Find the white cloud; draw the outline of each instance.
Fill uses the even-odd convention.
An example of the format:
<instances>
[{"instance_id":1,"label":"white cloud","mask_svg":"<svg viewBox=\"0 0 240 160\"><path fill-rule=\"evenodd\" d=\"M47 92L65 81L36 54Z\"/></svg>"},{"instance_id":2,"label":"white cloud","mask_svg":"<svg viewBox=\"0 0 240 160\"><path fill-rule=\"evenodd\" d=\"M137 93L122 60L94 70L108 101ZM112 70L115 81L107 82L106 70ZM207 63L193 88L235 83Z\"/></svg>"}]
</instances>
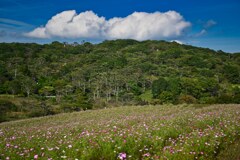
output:
<instances>
[{"instance_id":1,"label":"white cloud","mask_svg":"<svg viewBox=\"0 0 240 160\"><path fill-rule=\"evenodd\" d=\"M200 32L195 34L195 37L199 37L204 35L207 34L207 30L203 29L200 31Z\"/></svg>"},{"instance_id":2,"label":"white cloud","mask_svg":"<svg viewBox=\"0 0 240 160\"><path fill-rule=\"evenodd\" d=\"M24 34L27 36L37 38L51 38L49 37L51 36L47 35L46 30L47 29L43 27L39 27L35 29L31 32Z\"/></svg>"},{"instance_id":3,"label":"white cloud","mask_svg":"<svg viewBox=\"0 0 240 160\"><path fill-rule=\"evenodd\" d=\"M80 37L85 38L92 38L99 37L101 33L100 32L105 22L105 18L101 17L99 17L91 11L87 11L79 14L80 15L77 15L75 10L70 10L72 11L65 11L58 14L54 16L49 20L45 26L46 27L39 27L28 33L26 35L30 37L43 38L57 37L68 38L76 38Z\"/></svg>"},{"instance_id":4,"label":"white cloud","mask_svg":"<svg viewBox=\"0 0 240 160\"><path fill-rule=\"evenodd\" d=\"M32 27L32 25L26 23L21 21L17 21L12 19L0 18L0 23L2 23L10 25L19 26Z\"/></svg>"},{"instance_id":5,"label":"white cloud","mask_svg":"<svg viewBox=\"0 0 240 160\"><path fill-rule=\"evenodd\" d=\"M217 24L217 22L213 20L209 20L204 24L204 28L208 29L209 28L210 28L215 25Z\"/></svg>"},{"instance_id":6,"label":"white cloud","mask_svg":"<svg viewBox=\"0 0 240 160\"><path fill-rule=\"evenodd\" d=\"M123 18L115 17L111 19L107 20L103 17L100 17L93 12L92 11L88 11L77 14L75 10L71 10L62 12L52 17L47 23L44 27L39 27L30 32L25 34L26 36L38 38L49 38L53 37L72 38L82 38L105 39L125 39L127 38L139 40L154 39L165 39L178 37L182 35L184 30L190 26L191 24L185 21L183 17L178 13L174 11L169 11L164 13L158 12L151 13L141 12L135 12L128 16Z\"/></svg>"},{"instance_id":7,"label":"white cloud","mask_svg":"<svg viewBox=\"0 0 240 160\"><path fill-rule=\"evenodd\" d=\"M179 40L172 40L169 42L175 42L182 45L183 43L184 45L184 42Z\"/></svg>"}]
</instances>

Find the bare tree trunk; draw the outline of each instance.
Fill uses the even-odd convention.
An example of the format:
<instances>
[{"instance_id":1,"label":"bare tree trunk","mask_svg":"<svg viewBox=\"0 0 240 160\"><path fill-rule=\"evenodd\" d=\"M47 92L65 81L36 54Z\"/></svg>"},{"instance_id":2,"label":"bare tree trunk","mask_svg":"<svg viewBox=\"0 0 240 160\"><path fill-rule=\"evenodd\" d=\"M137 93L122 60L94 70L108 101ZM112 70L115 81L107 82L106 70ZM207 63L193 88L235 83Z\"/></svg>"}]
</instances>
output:
<instances>
[{"instance_id":1,"label":"bare tree trunk","mask_svg":"<svg viewBox=\"0 0 240 160\"><path fill-rule=\"evenodd\" d=\"M83 91L85 94L86 90L86 86L84 82L83 87Z\"/></svg>"},{"instance_id":2,"label":"bare tree trunk","mask_svg":"<svg viewBox=\"0 0 240 160\"><path fill-rule=\"evenodd\" d=\"M98 86L97 89L97 98L100 98L100 92Z\"/></svg>"},{"instance_id":3,"label":"bare tree trunk","mask_svg":"<svg viewBox=\"0 0 240 160\"><path fill-rule=\"evenodd\" d=\"M30 90L28 90L27 92L27 96L28 98L30 94Z\"/></svg>"},{"instance_id":4,"label":"bare tree trunk","mask_svg":"<svg viewBox=\"0 0 240 160\"><path fill-rule=\"evenodd\" d=\"M14 76L16 79L17 73L17 69L15 69L14 72Z\"/></svg>"},{"instance_id":5,"label":"bare tree trunk","mask_svg":"<svg viewBox=\"0 0 240 160\"><path fill-rule=\"evenodd\" d=\"M116 90L116 101L118 101L119 97L119 87L117 87Z\"/></svg>"},{"instance_id":6,"label":"bare tree trunk","mask_svg":"<svg viewBox=\"0 0 240 160\"><path fill-rule=\"evenodd\" d=\"M94 102L96 99L96 92L94 91L93 96Z\"/></svg>"},{"instance_id":7,"label":"bare tree trunk","mask_svg":"<svg viewBox=\"0 0 240 160\"><path fill-rule=\"evenodd\" d=\"M145 92L146 88L146 83L144 79L143 84L143 92Z\"/></svg>"}]
</instances>

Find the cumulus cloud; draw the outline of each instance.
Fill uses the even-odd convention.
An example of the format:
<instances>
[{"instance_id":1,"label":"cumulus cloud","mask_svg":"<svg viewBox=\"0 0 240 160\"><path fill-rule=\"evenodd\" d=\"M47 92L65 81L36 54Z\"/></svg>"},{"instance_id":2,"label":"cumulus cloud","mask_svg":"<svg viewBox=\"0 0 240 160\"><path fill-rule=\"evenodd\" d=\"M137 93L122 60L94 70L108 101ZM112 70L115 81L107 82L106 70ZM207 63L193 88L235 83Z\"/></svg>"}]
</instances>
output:
<instances>
[{"instance_id":1,"label":"cumulus cloud","mask_svg":"<svg viewBox=\"0 0 240 160\"><path fill-rule=\"evenodd\" d=\"M127 39L127 38L139 40L154 39L162 39L173 38L181 36L186 28L188 28L191 24L185 20L178 12L173 11L169 11L164 13L158 12L151 13L141 12L136 12L126 17L115 17L108 20L104 17L100 17L92 11L88 11L77 14L75 10L71 10L62 12L52 17L47 23L44 27L39 27L30 32L25 34L27 37L44 38L58 37L65 38L82 38L105 39Z\"/></svg>"},{"instance_id":2,"label":"cumulus cloud","mask_svg":"<svg viewBox=\"0 0 240 160\"><path fill-rule=\"evenodd\" d=\"M65 11L58 14L54 16L49 20L45 26L46 27L39 27L28 33L26 35L30 37L43 38L57 37L68 38L76 38L80 37L85 38L92 38L99 37L101 33L100 32L102 29L105 22L105 18L101 17L99 17L91 11L88 11L81 13L78 16L75 10L70 10L72 11Z\"/></svg>"}]
</instances>

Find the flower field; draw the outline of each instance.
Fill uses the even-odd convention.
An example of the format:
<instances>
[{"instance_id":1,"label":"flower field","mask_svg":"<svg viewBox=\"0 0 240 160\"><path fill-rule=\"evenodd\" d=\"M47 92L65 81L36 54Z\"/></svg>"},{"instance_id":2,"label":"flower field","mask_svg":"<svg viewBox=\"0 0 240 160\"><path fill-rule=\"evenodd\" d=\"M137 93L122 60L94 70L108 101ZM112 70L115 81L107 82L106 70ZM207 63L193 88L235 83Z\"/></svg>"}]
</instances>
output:
<instances>
[{"instance_id":1,"label":"flower field","mask_svg":"<svg viewBox=\"0 0 240 160\"><path fill-rule=\"evenodd\" d=\"M198 159L240 159L240 105L214 105L208 106L180 105L176 106L170 105L163 105L161 106L140 106L122 107L62 114L52 116L9 122L0 124L0 160L11 159L42 159L46 160L65 159L73 160L82 159L102 159L106 160L110 159L175 159L179 160Z\"/></svg>"}]
</instances>

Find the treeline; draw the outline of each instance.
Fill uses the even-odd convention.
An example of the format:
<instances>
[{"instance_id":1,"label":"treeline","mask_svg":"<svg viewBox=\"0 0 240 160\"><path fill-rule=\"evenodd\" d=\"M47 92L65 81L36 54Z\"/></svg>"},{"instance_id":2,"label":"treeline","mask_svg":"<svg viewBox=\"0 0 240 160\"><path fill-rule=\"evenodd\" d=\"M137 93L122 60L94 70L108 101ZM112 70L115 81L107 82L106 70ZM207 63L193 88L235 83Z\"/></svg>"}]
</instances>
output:
<instances>
[{"instance_id":1,"label":"treeline","mask_svg":"<svg viewBox=\"0 0 240 160\"><path fill-rule=\"evenodd\" d=\"M44 114L53 114L61 112L74 111L118 105L153 104L174 103L172 104L185 103L240 103L240 53L231 54L220 51L216 51L204 48L199 48L187 45L181 45L174 42L156 41L146 41L140 42L133 40L116 40L112 41L105 41L99 44L93 44L86 42L80 44L76 43L71 44L56 42L49 44L41 45L37 44L9 43L0 43L0 94L5 95L12 95L36 100L36 106L42 110ZM0 101L12 101L2 97ZM24 102L26 106L31 105Z\"/></svg>"}]
</instances>

